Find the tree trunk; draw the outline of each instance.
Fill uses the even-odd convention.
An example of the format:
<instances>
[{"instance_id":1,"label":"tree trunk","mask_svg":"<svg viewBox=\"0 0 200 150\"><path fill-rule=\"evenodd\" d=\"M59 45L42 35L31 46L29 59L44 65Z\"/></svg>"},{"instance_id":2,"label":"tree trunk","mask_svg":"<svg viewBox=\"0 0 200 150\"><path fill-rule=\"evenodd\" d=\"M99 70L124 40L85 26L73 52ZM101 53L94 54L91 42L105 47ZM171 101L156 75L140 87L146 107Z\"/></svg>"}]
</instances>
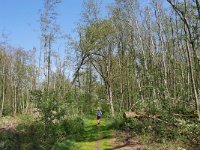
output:
<instances>
[{"instance_id":1,"label":"tree trunk","mask_svg":"<svg viewBox=\"0 0 200 150\"><path fill-rule=\"evenodd\" d=\"M110 106L111 114L114 118L114 111L113 100L112 89L110 85L108 87L108 95Z\"/></svg>"},{"instance_id":2,"label":"tree trunk","mask_svg":"<svg viewBox=\"0 0 200 150\"><path fill-rule=\"evenodd\" d=\"M196 88L196 84L194 79L194 75L192 67L193 67L193 63L191 57L191 52L189 44L187 38L186 40L186 47L187 53L189 64L190 80L191 78L193 92L195 100L195 104L196 110L199 118L200 120L200 116L199 103L198 96ZM187 34L185 27L185 24L184 27L185 34Z\"/></svg>"},{"instance_id":3,"label":"tree trunk","mask_svg":"<svg viewBox=\"0 0 200 150\"><path fill-rule=\"evenodd\" d=\"M5 102L5 67L3 66L3 71L2 72L3 73L3 84L2 85L3 87L2 87L2 103L1 104L0 118L3 115L3 110L4 110L4 102ZM4 65L4 64L3 64Z\"/></svg>"}]
</instances>

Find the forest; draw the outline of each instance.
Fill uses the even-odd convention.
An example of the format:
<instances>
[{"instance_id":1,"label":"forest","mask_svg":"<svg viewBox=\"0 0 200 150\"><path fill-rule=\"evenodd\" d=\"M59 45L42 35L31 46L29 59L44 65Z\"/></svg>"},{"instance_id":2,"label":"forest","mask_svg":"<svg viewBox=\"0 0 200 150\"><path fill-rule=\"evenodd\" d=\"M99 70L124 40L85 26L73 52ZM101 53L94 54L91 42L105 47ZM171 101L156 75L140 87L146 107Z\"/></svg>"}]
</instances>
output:
<instances>
[{"instance_id":1,"label":"forest","mask_svg":"<svg viewBox=\"0 0 200 150\"><path fill-rule=\"evenodd\" d=\"M43 8L39 17L40 27L40 49L34 48L29 50L12 46L6 40L6 35L2 34L0 40L0 149L5 150L104 150L126 149L125 150L200 150L200 0L150 0L146 1L136 0L116 0L107 7L107 12L102 12L101 5L101 0L84 0L80 21L74 27L78 38L73 38L69 35L63 35L56 18L60 17L57 11L57 6L62 5L62 0L43 0ZM57 40L67 40L64 54L58 53ZM96 113L99 108L102 112L101 126L97 126ZM67 69L71 72L72 76L66 74Z\"/></svg>"}]
</instances>

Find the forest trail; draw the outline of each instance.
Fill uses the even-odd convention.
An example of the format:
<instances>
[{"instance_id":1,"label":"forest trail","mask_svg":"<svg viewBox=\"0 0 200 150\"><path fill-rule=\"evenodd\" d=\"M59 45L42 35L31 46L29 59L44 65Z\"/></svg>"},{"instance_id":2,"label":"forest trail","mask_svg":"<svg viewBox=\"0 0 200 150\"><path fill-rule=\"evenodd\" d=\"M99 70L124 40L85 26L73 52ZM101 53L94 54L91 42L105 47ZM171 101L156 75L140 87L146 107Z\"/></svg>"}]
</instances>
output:
<instances>
[{"instance_id":1,"label":"forest trail","mask_svg":"<svg viewBox=\"0 0 200 150\"><path fill-rule=\"evenodd\" d=\"M77 142L75 143L78 147L78 149L83 150L103 150L110 149L112 148L111 141L112 140L114 131L111 129L109 129L109 124L111 123L107 120L103 118L101 121L101 124L98 128L97 123L97 122L95 118L86 118L88 119L84 119L85 124L85 128L83 132L80 136L75 139L73 139Z\"/></svg>"},{"instance_id":2,"label":"forest trail","mask_svg":"<svg viewBox=\"0 0 200 150\"><path fill-rule=\"evenodd\" d=\"M97 125L97 123L95 119L84 119L85 121L85 129L80 139L80 136L76 141L76 146L77 144L79 148L77 149L84 150L137 150L141 149L141 147L140 142L136 139L132 138L128 133L127 131L121 132L112 130L110 127L111 123L110 121L103 118L101 121L101 124L99 128Z\"/></svg>"}]
</instances>

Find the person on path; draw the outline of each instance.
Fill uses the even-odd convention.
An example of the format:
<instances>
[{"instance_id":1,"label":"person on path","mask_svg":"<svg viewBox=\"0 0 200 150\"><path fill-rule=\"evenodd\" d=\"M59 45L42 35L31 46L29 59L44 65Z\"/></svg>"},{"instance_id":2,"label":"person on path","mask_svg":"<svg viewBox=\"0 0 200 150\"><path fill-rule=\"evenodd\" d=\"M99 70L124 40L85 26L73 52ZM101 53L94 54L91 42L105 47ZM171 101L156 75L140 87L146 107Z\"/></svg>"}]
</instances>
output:
<instances>
[{"instance_id":1,"label":"person on path","mask_svg":"<svg viewBox=\"0 0 200 150\"><path fill-rule=\"evenodd\" d=\"M97 118L97 122L99 126L100 125L100 121L102 114L101 110L99 109L98 109L96 114Z\"/></svg>"}]
</instances>

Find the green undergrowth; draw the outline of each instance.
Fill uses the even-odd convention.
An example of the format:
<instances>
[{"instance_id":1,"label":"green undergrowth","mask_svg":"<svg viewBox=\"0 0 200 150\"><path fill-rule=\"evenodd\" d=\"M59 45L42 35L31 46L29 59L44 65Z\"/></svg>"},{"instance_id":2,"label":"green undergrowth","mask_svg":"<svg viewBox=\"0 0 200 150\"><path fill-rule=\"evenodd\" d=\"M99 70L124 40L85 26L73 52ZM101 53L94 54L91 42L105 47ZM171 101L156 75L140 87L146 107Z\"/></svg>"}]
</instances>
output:
<instances>
[{"instance_id":1,"label":"green undergrowth","mask_svg":"<svg viewBox=\"0 0 200 150\"><path fill-rule=\"evenodd\" d=\"M0 136L0 149L5 150L51 150L87 150L100 149L104 150L108 149L112 149L111 141L112 141L114 132L128 131L131 136L139 140L145 149L149 150L154 149L173 149L171 150L179 149L183 147L189 150L200 150L200 123L195 119L184 119L170 118L162 117L158 119L148 118L142 118L138 119L134 118L126 119L119 115L115 115L118 117L112 118L106 117L101 119L101 124L98 128L97 123L95 116L86 116L82 118L78 117L64 120L54 123L50 122L46 123L42 120L35 120L31 116L27 115L22 115L12 119L17 120L18 124L15 130L9 130L1 131Z\"/></svg>"},{"instance_id":2,"label":"green undergrowth","mask_svg":"<svg viewBox=\"0 0 200 150\"><path fill-rule=\"evenodd\" d=\"M144 149L152 149L156 150L156 148L160 149L181 149L182 146L188 150L199 150L200 148L200 122L195 119L187 119L167 118L162 116L160 119L146 118L142 118L138 119L134 118L127 119L119 118L115 121L117 126L120 127L117 129L124 130L128 130L133 137L137 137L141 141L143 146L147 145L149 147Z\"/></svg>"},{"instance_id":3,"label":"green undergrowth","mask_svg":"<svg viewBox=\"0 0 200 150\"><path fill-rule=\"evenodd\" d=\"M77 149L84 150L92 150L97 148L95 147L100 147L100 149L107 149L111 148L110 144L110 140L112 137L113 129L111 126L111 120L104 118L101 121L100 127L97 126L97 121L95 117L88 117L82 118L78 117L73 119L65 120L55 123L50 122L45 124L45 122L41 120L34 120L31 116L27 115L21 115L23 116L18 116L17 121L18 119L18 125L15 130L10 130L1 132L0 137L0 149L5 150L33 150L37 149L38 150L79 150Z\"/></svg>"}]
</instances>

